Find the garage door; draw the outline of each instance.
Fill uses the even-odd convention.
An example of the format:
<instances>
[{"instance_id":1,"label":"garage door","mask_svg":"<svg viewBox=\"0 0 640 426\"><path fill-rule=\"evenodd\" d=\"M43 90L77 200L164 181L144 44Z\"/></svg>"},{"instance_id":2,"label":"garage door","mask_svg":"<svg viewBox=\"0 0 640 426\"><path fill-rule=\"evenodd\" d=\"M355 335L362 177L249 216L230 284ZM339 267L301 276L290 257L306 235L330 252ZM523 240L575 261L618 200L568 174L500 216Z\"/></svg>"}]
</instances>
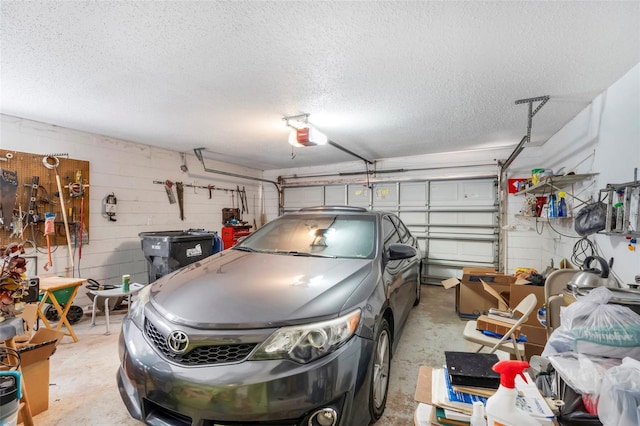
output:
<instances>
[{"instance_id":1,"label":"garage door","mask_svg":"<svg viewBox=\"0 0 640 426\"><path fill-rule=\"evenodd\" d=\"M457 271L466 266L498 268L499 239L497 185L497 178L413 181L374 183L371 188L361 184L319 185L284 187L284 212L296 211L301 208L322 205L349 205L395 212L419 240L423 256L423 276L426 283L439 284L442 279L458 275Z\"/></svg>"}]
</instances>

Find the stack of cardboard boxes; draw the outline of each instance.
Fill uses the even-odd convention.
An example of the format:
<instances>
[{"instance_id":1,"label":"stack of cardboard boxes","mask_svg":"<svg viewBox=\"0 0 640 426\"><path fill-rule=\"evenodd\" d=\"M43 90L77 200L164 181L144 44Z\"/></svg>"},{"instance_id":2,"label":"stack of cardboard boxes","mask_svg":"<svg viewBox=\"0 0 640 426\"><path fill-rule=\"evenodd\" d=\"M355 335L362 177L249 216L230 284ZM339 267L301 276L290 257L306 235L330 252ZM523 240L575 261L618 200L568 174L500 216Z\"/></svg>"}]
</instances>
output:
<instances>
[{"instance_id":1,"label":"stack of cardboard boxes","mask_svg":"<svg viewBox=\"0 0 640 426\"><path fill-rule=\"evenodd\" d=\"M520 333L526 336L525 353L527 359L534 355L539 355L544 348L547 338L546 329L538 319L537 311L545 304L544 287L531 285L525 280L518 279L514 276L502 274L490 268L464 268L462 279L452 278L442 281L443 286L448 289L455 288L456 293L455 306L456 311L461 318L476 319L493 308L504 310L515 307L529 294L536 294L537 304L535 310L523 324ZM487 284L490 291L485 290L483 282ZM511 328L511 324L503 324L502 327ZM492 326L496 326L495 322Z\"/></svg>"}]
</instances>

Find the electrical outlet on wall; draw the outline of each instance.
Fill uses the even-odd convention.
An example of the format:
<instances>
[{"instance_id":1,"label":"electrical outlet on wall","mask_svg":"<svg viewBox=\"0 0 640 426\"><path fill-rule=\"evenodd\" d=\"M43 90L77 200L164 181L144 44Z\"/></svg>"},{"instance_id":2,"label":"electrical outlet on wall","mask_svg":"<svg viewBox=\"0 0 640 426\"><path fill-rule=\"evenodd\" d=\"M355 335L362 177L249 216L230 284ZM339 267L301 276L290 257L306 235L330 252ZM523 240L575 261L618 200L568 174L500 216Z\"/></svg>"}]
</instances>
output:
<instances>
[{"instance_id":1,"label":"electrical outlet on wall","mask_svg":"<svg viewBox=\"0 0 640 426\"><path fill-rule=\"evenodd\" d=\"M152 225L152 218L153 217L149 216L147 218L147 223L148 227L150 225Z\"/></svg>"}]
</instances>

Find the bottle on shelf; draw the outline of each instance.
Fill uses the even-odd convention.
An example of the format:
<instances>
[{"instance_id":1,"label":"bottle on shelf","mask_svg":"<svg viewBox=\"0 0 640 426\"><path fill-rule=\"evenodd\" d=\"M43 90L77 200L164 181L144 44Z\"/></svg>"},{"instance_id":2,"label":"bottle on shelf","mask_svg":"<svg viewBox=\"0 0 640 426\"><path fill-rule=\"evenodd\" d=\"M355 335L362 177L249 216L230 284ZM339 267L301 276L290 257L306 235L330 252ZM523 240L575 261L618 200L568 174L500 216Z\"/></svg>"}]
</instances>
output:
<instances>
[{"instance_id":1,"label":"bottle on shelf","mask_svg":"<svg viewBox=\"0 0 640 426\"><path fill-rule=\"evenodd\" d=\"M558 212L557 207L556 196L553 192L549 197L548 204L548 216L551 217L558 217Z\"/></svg>"},{"instance_id":2,"label":"bottle on shelf","mask_svg":"<svg viewBox=\"0 0 640 426\"><path fill-rule=\"evenodd\" d=\"M566 195L566 192L562 191L558 193L559 199L557 209L557 216L560 217L567 217L568 215L567 211L567 207L565 199Z\"/></svg>"}]
</instances>

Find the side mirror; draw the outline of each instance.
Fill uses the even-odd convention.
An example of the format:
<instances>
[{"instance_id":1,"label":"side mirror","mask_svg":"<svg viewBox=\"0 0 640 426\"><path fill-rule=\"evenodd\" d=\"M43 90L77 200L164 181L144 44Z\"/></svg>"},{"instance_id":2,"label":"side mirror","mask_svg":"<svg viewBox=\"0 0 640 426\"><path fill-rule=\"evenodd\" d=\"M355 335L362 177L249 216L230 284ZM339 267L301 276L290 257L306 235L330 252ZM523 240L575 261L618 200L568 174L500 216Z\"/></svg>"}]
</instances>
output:
<instances>
[{"instance_id":1,"label":"side mirror","mask_svg":"<svg viewBox=\"0 0 640 426\"><path fill-rule=\"evenodd\" d=\"M408 259L416 256L417 254L416 249L408 245L402 244L391 244L389 247L389 260L395 260Z\"/></svg>"}]
</instances>

